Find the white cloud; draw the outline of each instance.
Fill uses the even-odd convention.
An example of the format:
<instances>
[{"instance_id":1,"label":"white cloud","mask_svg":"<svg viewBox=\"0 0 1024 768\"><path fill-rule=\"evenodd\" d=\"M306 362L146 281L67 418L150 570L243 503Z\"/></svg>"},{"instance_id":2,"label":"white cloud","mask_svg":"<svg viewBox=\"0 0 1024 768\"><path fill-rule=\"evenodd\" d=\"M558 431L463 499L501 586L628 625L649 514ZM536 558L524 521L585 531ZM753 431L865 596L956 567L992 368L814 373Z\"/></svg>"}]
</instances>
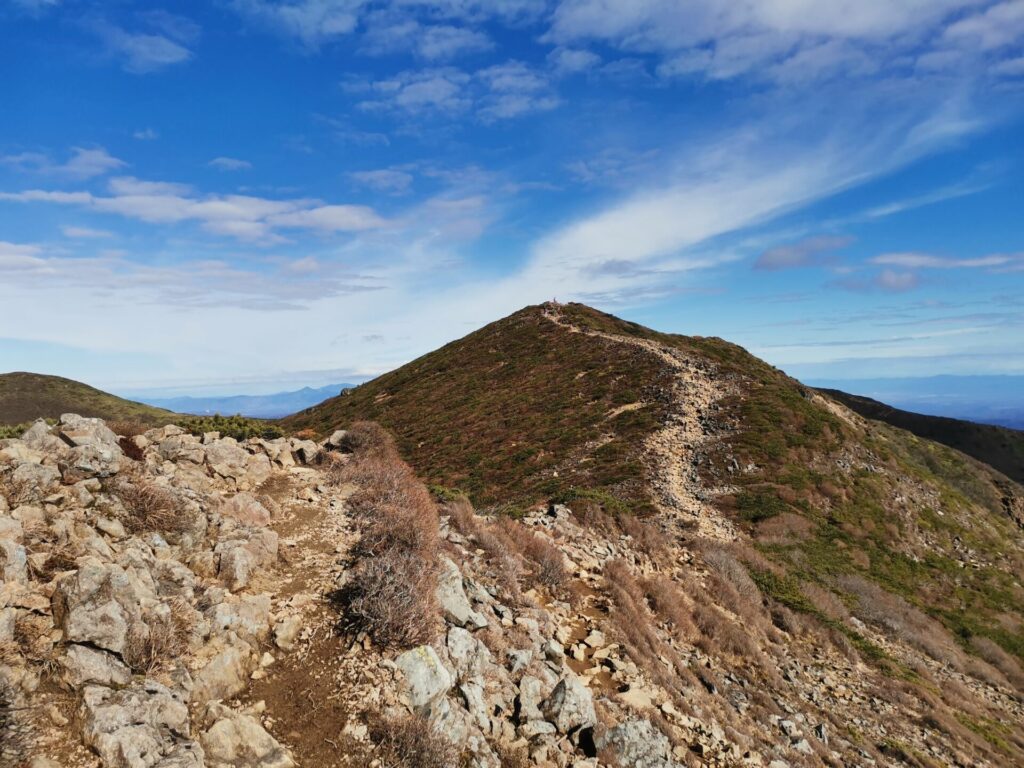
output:
<instances>
[{"instance_id":1,"label":"white cloud","mask_svg":"<svg viewBox=\"0 0 1024 768\"><path fill-rule=\"evenodd\" d=\"M923 253L890 253L873 257L870 261L875 264L911 268L938 269L973 269L1005 267L1012 264L1024 262L1024 254L995 254L979 257L962 259L952 258Z\"/></svg>"},{"instance_id":2,"label":"white cloud","mask_svg":"<svg viewBox=\"0 0 1024 768\"><path fill-rule=\"evenodd\" d=\"M569 75L587 71L592 69L601 63L601 57L589 50L559 47L551 51L548 55L548 60L557 75Z\"/></svg>"},{"instance_id":3,"label":"white cloud","mask_svg":"<svg viewBox=\"0 0 1024 768\"><path fill-rule=\"evenodd\" d=\"M444 24L422 24L411 18L385 14L371 24L363 38L364 50L374 54L388 54L398 52L410 52L429 61L447 61L462 55L490 50L494 46L489 37L481 31Z\"/></svg>"},{"instance_id":4,"label":"white cloud","mask_svg":"<svg viewBox=\"0 0 1024 768\"><path fill-rule=\"evenodd\" d=\"M0 200L78 205L98 212L115 214L149 223L168 224L192 221L200 223L207 231L244 240L262 240L269 243L282 241L275 230L292 228L329 232L353 232L382 227L387 223L370 208L364 206L325 204L316 200L275 200L243 195L197 195L187 185L139 180L131 177L116 177L109 182L110 196L93 195L87 192L74 192L31 190L15 193L0 193Z\"/></svg>"},{"instance_id":5,"label":"white cloud","mask_svg":"<svg viewBox=\"0 0 1024 768\"><path fill-rule=\"evenodd\" d=\"M188 61L193 57L193 52L181 41L175 41L165 34L141 32L130 32L107 21L94 24L94 29L104 43L109 54L120 60L122 67L128 72L135 74L145 74L155 72L170 66Z\"/></svg>"},{"instance_id":6,"label":"white cloud","mask_svg":"<svg viewBox=\"0 0 1024 768\"><path fill-rule=\"evenodd\" d=\"M854 239L843 236L816 236L806 238L798 242L768 249L759 256L754 265L755 269L772 271L804 267L820 264L823 258L851 244Z\"/></svg>"},{"instance_id":7,"label":"white cloud","mask_svg":"<svg viewBox=\"0 0 1024 768\"><path fill-rule=\"evenodd\" d=\"M979 46L990 48L1006 45L1019 34L1017 27L1021 4L1015 0L999 4L976 15L963 17L983 4L984 0L773 0L747 3L721 3L714 0L637 0L627 3L610 3L605 0L566 0L556 8L545 40L566 46L595 40L627 50L657 55L663 59L658 71L663 76L704 76L715 80L746 76L792 83L837 76L847 78L870 74L885 66L898 67L904 58L913 58L935 44L944 49L953 46L972 55Z\"/></svg>"},{"instance_id":8,"label":"white cloud","mask_svg":"<svg viewBox=\"0 0 1024 768\"><path fill-rule=\"evenodd\" d=\"M234 0L232 5L239 13L276 32L296 39L307 48L314 49L335 38L350 34L358 25L360 11L369 4L364 0Z\"/></svg>"},{"instance_id":9,"label":"white cloud","mask_svg":"<svg viewBox=\"0 0 1024 768\"><path fill-rule=\"evenodd\" d=\"M1024 37L1024 3L1019 0L1007 0L990 7L981 12L962 19L949 26L945 31L943 37L952 44L966 48L974 48L979 47L984 50L992 50L1019 43Z\"/></svg>"},{"instance_id":10,"label":"white cloud","mask_svg":"<svg viewBox=\"0 0 1024 768\"><path fill-rule=\"evenodd\" d=\"M378 191L396 194L401 194L408 191L413 181L413 175L403 170L393 169L379 169L366 171L350 172L348 176L358 183Z\"/></svg>"},{"instance_id":11,"label":"white cloud","mask_svg":"<svg viewBox=\"0 0 1024 768\"><path fill-rule=\"evenodd\" d=\"M40 257L42 250L40 246L29 244L18 244L4 241L0 241L0 273L11 272L38 272L46 269L46 261Z\"/></svg>"},{"instance_id":12,"label":"white cloud","mask_svg":"<svg viewBox=\"0 0 1024 768\"><path fill-rule=\"evenodd\" d=\"M222 156L209 161L208 165L223 171L233 171L251 169L253 165L248 161L240 159Z\"/></svg>"},{"instance_id":13,"label":"white cloud","mask_svg":"<svg viewBox=\"0 0 1024 768\"><path fill-rule=\"evenodd\" d=\"M113 236L113 232L88 227L68 225L62 225L61 230L65 237L77 239L85 239L108 238Z\"/></svg>"},{"instance_id":14,"label":"white cloud","mask_svg":"<svg viewBox=\"0 0 1024 768\"><path fill-rule=\"evenodd\" d=\"M366 83L348 84L349 89L369 90L375 97L360 102L356 107L365 111L395 111L415 114L426 112L456 113L468 109L473 102L465 90L470 80L469 76L454 67L402 72L392 78Z\"/></svg>"},{"instance_id":15,"label":"white cloud","mask_svg":"<svg viewBox=\"0 0 1024 768\"><path fill-rule=\"evenodd\" d=\"M66 177L75 180L86 180L126 166L125 162L112 156L102 147L92 148L72 147L71 157L63 163L56 163L46 154L34 152L26 152L0 157L0 164L11 166L23 171Z\"/></svg>"},{"instance_id":16,"label":"white cloud","mask_svg":"<svg viewBox=\"0 0 1024 768\"><path fill-rule=\"evenodd\" d=\"M151 128L147 127L147 128L135 131L132 135L134 139L145 141L158 139L159 136L158 132Z\"/></svg>"},{"instance_id":17,"label":"white cloud","mask_svg":"<svg viewBox=\"0 0 1024 768\"><path fill-rule=\"evenodd\" d=\"M502 64L489 67L479 71L476 76L485 85L489 92L481 99L478 113L485 122L518 117L527 114L551 110L560 105L560 100L550 88L550 84L545 75L520 61L511 60Z\"/></svg>"},{"instance_id":18,"label":"white cloud","mask_svg":"<svg viewBox=\"0 0 1024 768\"><path fill-rule=\"evenodd\" d=\"M1014 77L1019 77L1024 76L1024 57L1007 60L993 66L992 70L994 74L1003 76Z\"/></svg>"}]
</instances>

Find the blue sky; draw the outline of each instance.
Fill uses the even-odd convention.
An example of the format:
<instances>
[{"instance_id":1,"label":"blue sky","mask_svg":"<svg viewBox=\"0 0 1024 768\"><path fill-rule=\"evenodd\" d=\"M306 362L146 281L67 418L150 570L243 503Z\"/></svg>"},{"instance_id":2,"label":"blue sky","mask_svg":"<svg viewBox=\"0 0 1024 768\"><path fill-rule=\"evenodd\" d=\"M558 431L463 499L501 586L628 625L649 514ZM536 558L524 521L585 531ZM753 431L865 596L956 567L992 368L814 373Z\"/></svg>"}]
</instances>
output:
<instances>
[{"instance_id":1,"label":"blue sky","mask_svg":"<svg viewBox=\"0 0 1024 768\"><path fill-rule=\"evenodd\" d=\"M0 367L65 375L115 390L258 391L357 379L385 371L528 303L577 299L665 331L727 337L800 378L831 378L1024 373L1024 125L1024 0L766 0L723 4L712 0L436 0L232 0L170 4L60 0L15 0L0 7L0 307Z\"/></svg>"}]
</instances>

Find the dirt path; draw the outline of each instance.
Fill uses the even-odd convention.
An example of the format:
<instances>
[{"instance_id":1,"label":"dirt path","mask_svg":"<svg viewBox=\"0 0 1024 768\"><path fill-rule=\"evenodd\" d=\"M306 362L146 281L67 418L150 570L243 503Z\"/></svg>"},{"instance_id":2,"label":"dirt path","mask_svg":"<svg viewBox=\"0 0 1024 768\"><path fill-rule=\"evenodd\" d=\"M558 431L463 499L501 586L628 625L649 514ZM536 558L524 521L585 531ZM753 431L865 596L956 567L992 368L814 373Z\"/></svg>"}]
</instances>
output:
<instances>
[{"instance_id":1,"label":"dirt path","mask_svg":"<svg viewBox=\"0 0 1024 768\"><path fill-rule=\"evenodd\" d=\"M707 491L700 482L694 464L694 455L711 439L702 425L703 417L726 393L719 386L706 366L688 357L684 352L651 340L584 329L565 320L554 305L546 305L543 315L546 319L570 331L640 348L657 357L674 372L669 423L648 438L645 448L648 465L654 467L652 485L660 512L669 520L695 522L701 536L733 541L737 534L732 524L703 499Z\"/></svg>"},{"instance_id":2,"label":"dirt path","mask_svg":"<svg viewBox=\"0 0 1024 768\"><path fill-rule=\"evenodd\" d=\"M312 470L289 477L289 483L275 493L279 510L272 525L281 538L280 563L264 577L261 587L273 594L277 616L301 615L301 628L294 648L286 653L275 647L269 650L276 659L261 679L255 680L240 698L245 706L263 703L265 727L290 750L300 768L329 768L369 764L364 745L345 731L355 684L349 651L352 640L337 633L338 611L328 598L342 572L348 551L356 536L344 501L355 488L324 488L320 473ZM303 486L324 489L311 501L295 500L294 492Z\"/></svg>"}]
</instances>

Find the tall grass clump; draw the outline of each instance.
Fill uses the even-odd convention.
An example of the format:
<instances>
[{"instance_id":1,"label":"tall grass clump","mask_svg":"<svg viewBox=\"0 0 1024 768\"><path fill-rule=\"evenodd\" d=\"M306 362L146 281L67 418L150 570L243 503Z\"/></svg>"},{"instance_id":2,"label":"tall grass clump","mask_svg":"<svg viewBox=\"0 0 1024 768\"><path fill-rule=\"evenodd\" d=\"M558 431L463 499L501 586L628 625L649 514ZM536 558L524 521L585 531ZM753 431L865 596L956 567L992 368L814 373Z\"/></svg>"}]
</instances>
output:
<instances>
[{"instance_id":1,"label":"tall grass clump","mask_svg":"<svg viewBox=\"0 0 1024 768\"><path fill-rule=\"evenodd\" d=\"M333 476L334 481L354 484L359 488L348 501L358 521L360 538L353 552L355 562L348 582L338 595L346 614L346 622L351 630L367 632L379 646L407 647L427 642L437 631L439 612L435 594L437 584L439 539L437 510L429 492L399 455L391 436L376 423L357 422L348 429L352 459Z\"/></svg>"}]
</instances>

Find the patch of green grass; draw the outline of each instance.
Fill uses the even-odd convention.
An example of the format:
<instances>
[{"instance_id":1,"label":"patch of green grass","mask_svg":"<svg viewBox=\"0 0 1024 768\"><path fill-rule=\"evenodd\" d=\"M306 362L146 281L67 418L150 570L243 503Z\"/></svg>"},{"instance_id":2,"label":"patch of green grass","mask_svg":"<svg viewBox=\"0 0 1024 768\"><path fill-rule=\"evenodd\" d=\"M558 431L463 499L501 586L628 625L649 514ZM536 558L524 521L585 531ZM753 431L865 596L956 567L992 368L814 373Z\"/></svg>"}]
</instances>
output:
<instances>
[{"instance_id":1,"label":"patch of green grass","mask_svg":"<svg viewBox=\"0 0 1024 768\"><path fill-rule=\"evenodd\" d=\"M208 432L219 432L222 437L231 437L239 441L243 441L255 437L269 440L284 436L284 431L273 422L245 417L240 415L224 416L218 415L187 417L178 420L177 424L192 434L199 436Z\"/></svg>"}]
</instances>

